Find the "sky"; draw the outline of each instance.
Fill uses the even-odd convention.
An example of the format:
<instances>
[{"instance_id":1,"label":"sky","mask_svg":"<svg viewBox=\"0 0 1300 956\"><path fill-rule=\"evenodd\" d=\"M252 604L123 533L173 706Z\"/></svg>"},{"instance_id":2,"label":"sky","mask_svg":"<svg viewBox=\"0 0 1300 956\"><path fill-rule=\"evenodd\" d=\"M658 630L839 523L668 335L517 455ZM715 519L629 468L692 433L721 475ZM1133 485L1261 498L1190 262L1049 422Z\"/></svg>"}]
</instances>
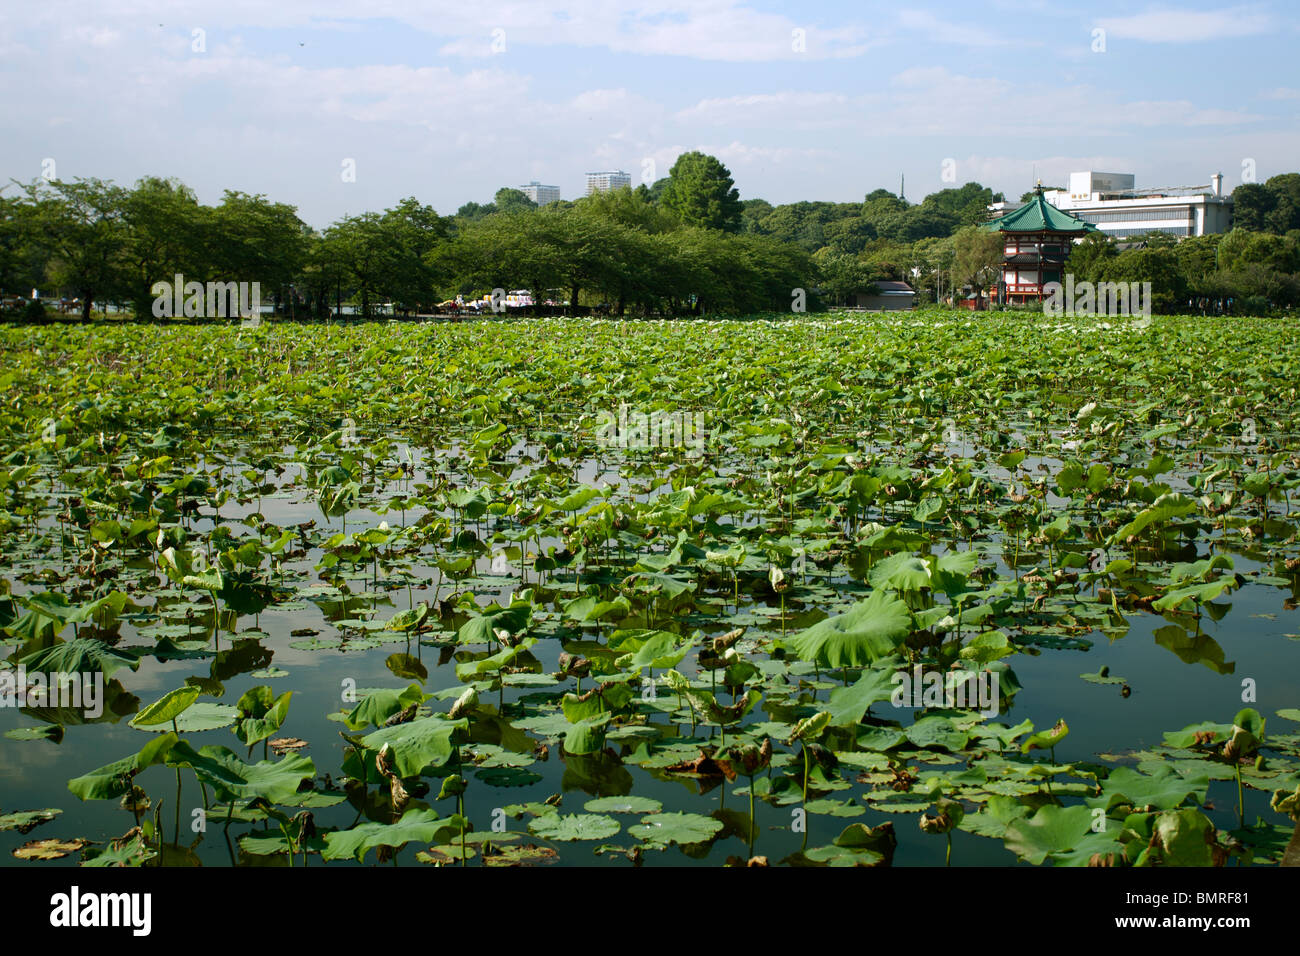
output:
<instances>
[{"instance_id":1,"label":"sky","mask_svg":"<svg viewBox=\"0 0 1300 956\"><path fill-rule=\"evenodd\" d=\"M622 169L637 183L667 175L676 156L692 149L714 154L728 166L743 199L856 201L881 186L917 202L929 192L975 180L1015 198L1035 184L1064 185L1071 170L1132 172L1139 187L1202 185L1222 171L1225 188L1300 169L1300 8L1290 2L1158 4L980 0L945 7L918 2L773 3L738 0L599 0L447 3L404 0L78 0L10 3L0 9L0 180L94 177L129 185L146 175L178 178L212 204L229 188L292 204L317 229L347 215L381 210L410 195L448 215L466 201L489 202L498 188L536 181L559 186L564 199L582 196L587 171Z\"/></svg>"}]
</instances>

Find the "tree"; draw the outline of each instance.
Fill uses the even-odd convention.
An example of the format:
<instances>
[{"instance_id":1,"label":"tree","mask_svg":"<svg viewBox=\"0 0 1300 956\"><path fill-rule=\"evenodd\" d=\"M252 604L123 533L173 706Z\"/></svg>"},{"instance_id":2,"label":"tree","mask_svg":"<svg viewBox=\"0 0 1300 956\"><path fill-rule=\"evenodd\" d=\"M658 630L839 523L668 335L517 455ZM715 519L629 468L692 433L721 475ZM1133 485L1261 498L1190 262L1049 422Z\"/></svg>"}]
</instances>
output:
<instances>
[{"instance_id":1,"label":"tree","mask_svg":"<svg viewBox=\"0 0 1300 956\"><path fill-rule=\"evenodd\" d=\"M372 315L372 300L382 293L386 281L391 274L395 255L389 243L390 233L385 227L382 217L376 213L365 213L345 218L332 225L325 233L326 255L340 264L351 285L352 296L360 296L361 315L367 318Z\"/></svg>"},{"instance_id":2,"label":"tree","mask_svg":"<svg viewBox=\"0 0 1300 956\"><path fill-rule=\"evenodd\" d=\"M172 282L177 273L199 282L211 277L204 247L212 224L211 210L200 205L193 190L177 180L154 177L141 178L125 197L124 215L130 238L127 255L132 267L130 294L136 316L149 316L152 311L152 286L159 281Z\"/></svg>"},{"instance_id":3,"label":"tree","mask_svg":"<svg viewBox=\"0 0 1300 956\"><path fill-rule=\"evenodd\" d=\"M558 203L551 203L536 213L519 213L491 216L466 225L453 240L441 246L429 257L431 265L442 275L447 276L448 287L461 294L494 289L529 288L538 303L562 281L558 251L547 234L545 216L556 214Z\"/></svg>"},{"instance_id":4,"label":"tree","mask_svg":"<svg viewBox=\"0 0 1300 956\"><path fill-rule=\"evenodd\" d=\"M90 321L93 302L96 298L108 299L122 294L129 287L128 256L130 238L125 217L126 190L101 180L79 178L74 183L57 180L47 183L36 182L25 188L31 206L29 223L33 240L43 248L47 264L47 276L58 288L71 290L81 301L81 320Z\"/></svg>"},{"instance_id":5,"label":"tree","mask_svg":"<svg viewBox=\"0 0 1300 956\"><path fill-rule=\"evenodd\" d=\"M1128 249L1105 261L1099 269L1098 282L1151 283L1152 309L1158 312L1169 312L1185 302L1189 290L1179 269L1178 255L1172 247Z\"/></svg>"},{"instance_id":6,"label":"tree","mask_svg":"<svg viewBox=\"0 0 1300 956\"><path fill-rule=\"evenodd\" d=\"M774 207L768 201L761 199L742 200L741 231L745 233L754 233L763 231L757 227L763 219L773 211Z\"/></svg>"},{"instance_id":7,"label":"tree","mask_svg":"<svg viewBox=\"0 0 1300 956\"><path fill-rule=\"evenodd\" d=\"M1234 228L1253 231L1265 231L1268 227L1268 217L1275 207L1275 195L1262 184L1254 183L1247 183L1234 188L1231 197L1233 201L1232 214Z\"/></svg>"},{"instance_id":8,"label":"tree","mask_svg":"<svg viewBox=\"0 0 1300 956\"><path fill-rule=\"evenodd\" d=\"M520 190L512 188L503 188L498 190L494 197L493 205L497 211L507 213L532 211L538 208L537 203Z\"/></svg>"},{"instance_id":9,"label":"tree","mask_svg":"<svg viewBox=\"0 0 1300 956\"><path fill-rule=\"evenodd\" d=\"M1064 264L1063 273L1073 274L1076 282L1082 281L1099 282L1106 262L1113 260L1119 253L1112 238L1100 232L1093 232L1085 235L1080 242L1073 245Z\"/></svg>"},{"instance_id":10,"label":"tree","mask_svg":"<svg viewBox=\"0 0 1300 956\"><path fill-rule=\"evenodd\" d=\"M1279 235L1283 235L1292 230L1300 228L1300 173L1285 173L1270 178L1265 185L1273 196L1273 207L1266 217L1266 222L1269 230Z\"/></svg>"},{"instance_id":11,"label":"tree","mask_svg":"<svg viewBox=\"0 0 1300 956\"><path fill-rule=\"evenodd\" d=\"M881 188L867 194L862 205L861 215L876 226L879 232L879 221L890 215L902 213L909 207L904 200L885 189Z\"/></svg>"},{"instance_id":12,"label":"tree","mask_svg":"<svg viewBox=\"0 0 1300 956\"><path fill-rule=\"evenodd\" d=\"M874 280L870 268L856 256L834 251L829 247L825 247L812 256L822 277L820 285L835 304L843 304L849 295L857 293L871 293L874 289Z\"/></svg>"},{"instance_id":13,"label":"tree","mask_svg":"<svg viewBox=\"0 0 1300 956\"><path fill-rule=\"evenodd\" d=\"M639 188L635 190L625 187L592 194L576 201L570 205L629 228L643 230L649 233L656 233L668 231L676 227L677 223L672 214L646 198L646 193Z\"/></svg>"},{"instance_id":14,"label":"tree","mask_svg":"<svg viewBox=\"0 0 1300 956\"><path fill-rule=\"evenodd\" d=\"M998 279L1002 259L1004 243L1002 235L996 231L976 226L965 226L953 235L954 273L958 282L970 285L977 296Z\"/></svg>"},{"instance_id":15,"label":"tree","mask_svg":"<svg viewBox=\"0 0 1300 956\"><path fill-rule=\"evenodd\" d=\"M937 238L952 235L960 221L957 216L934 208L921 205L908 207L902 211L886 214L873 224L880 236L902 243L909 243L926 238Z\"/></svg>"},{"instance_id":16,"label":"tree","mask_svg":"<svg viewBox=\"0 0 1300 956\"><path fill-rule=\"evenodd\" d=\"M352 281L344 258L342 244L331 241L324 236L313 231L307 238L307 251L300 283L307 297L310 310L319 318L327 318L332 300L340 311L344 283Z\"/></svg>"},{"instance_id":17,"label":"tree","mask_svg":"<svg viewBox=\"0 0 1300 956\"><path fill-rule=\"evenodd\" d=\"M994 192L989 188L974 182L969 182L958 188L949 188L926 196L921 205L952 218L960 225L972 225L981 223L988 218L988 207L991 203L1004 200L1003 194Z\"/></svg>"},{"instance_id":18,"label":"tree","mask_svg":"<svg viewBox=\"0 0 1300 956\"><path fill-rule=\"evenodd\" d=\"M287 204L270 202L265 196L227 190L220 205L212 210L206 253L208 264L208 277L223 281L257 282L262 290L270 290L277 314L287 288L301 272L305 262L309 229L297 216L296 208Z\"/></svg>"},{"instance_id":19,"label":"tree","mask_svg":"<svg viewBox=\"0 0 1300 956\"><path fill-rule=\"evenodd\" d=\"M33 206L19 197L0 197L0 291L16 291L23 294L41 283L45 274L46 260L45 254L36 238L34 223L35 218Z\"/></svg>"},{"instance_id":20,"label":"tree","mask_svg":"<svg viewBox=\"0 0 1300 956\"><path fill-rule=\"evenodd\" d=\"M413 197L408 197L393 208L386 210L380 222L381 231L388 246L385 269L381 278L385 295L405 312L431 301L436 278L433 252L448 235L447 222L430 206L422 205Z\"/></svg>"},{"instance_id":21,"label":"tree","mask_svg":"<svg viewBox=\"0 0 1300 956\"><path fill-rule=\"evenodd\" d=\"M644 183L637 186L635 191L643 199L648 202L659 203L662 201L663 194L667 187L669 182L669 177L662 177L647 187Z\"/></svg>"},{"instance_id":22,"label":"tree","mask_svg":"<svg viewBox=\"0 0 1300 956\"><path fill-rule=\"evenodd\" d=\"M499 211L493 203L481 204L474 202L468 202L459 207L455 215L455 219L473 223Z\"/></svg>"},{"instance_id":23,"label":"tree","mask_svg":"<svg viewBox=\"0 0 1300 956\"><path fill-rule=\"evenodd\" d=\"M671 169L668 183L663 192L662 203L676 215L683 224L731 232L739 231L741 220L741 204L729 170L716 158L696 151L681 154Z\"/></svg>"},{"instance_id":24,"label":"tree","mask_svg":"<svg viewBox=\"0 0 1300 956\"><path fill-rule=\"evenodd\" d=\"M838 253L856 255L862 251L868 242L877 237L876 229L865 217L856 215L845 218L841 218L827 224L824 230L826 247Z\"/></svg>"}]
</instances>

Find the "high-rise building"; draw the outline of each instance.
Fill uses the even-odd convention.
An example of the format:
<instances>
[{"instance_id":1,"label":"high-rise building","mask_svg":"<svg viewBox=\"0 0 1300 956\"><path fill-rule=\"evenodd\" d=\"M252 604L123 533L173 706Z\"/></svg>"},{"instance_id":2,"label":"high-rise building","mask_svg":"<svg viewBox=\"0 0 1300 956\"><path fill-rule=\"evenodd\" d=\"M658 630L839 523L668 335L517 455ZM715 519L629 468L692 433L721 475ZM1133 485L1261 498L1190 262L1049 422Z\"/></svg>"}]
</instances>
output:
<instances>
[{"instance_id":1,"label":"high-rise building","mask_svg":"<svg viewBox=\"0 0 1300 956\"><path fill-rule=\"evenodd\" d=\"M528 185L516 187L538 205L542 206L561 199L559 186L544 185L532 180Z\"/></svg>"},{"instance_id":2,"label":"high-rise building","mask_svg":"<svg viewBox=\"0 0 1300 956\"><path fill-rule=\"evenodd\" d=\"M587 182L586 195L590 196L598 192L607 192L618 188L631 186L631 175L623 171L615 171L587 172Z\"/></svg>"}]
</instances>

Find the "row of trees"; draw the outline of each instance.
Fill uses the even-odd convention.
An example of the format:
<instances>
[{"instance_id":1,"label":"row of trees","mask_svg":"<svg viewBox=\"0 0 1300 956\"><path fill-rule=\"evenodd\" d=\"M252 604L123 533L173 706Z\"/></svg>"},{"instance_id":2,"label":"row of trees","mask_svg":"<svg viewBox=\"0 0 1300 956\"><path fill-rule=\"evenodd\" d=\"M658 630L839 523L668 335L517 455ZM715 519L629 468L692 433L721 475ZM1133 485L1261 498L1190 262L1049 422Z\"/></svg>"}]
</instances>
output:
<instances>
[{"instance_id":1,"label":"row of trees","mask_svg":"<svg viewBox=\"0 0 1300 956\"><path fill-rule=\"evenodd\" d=\"M964 287L988 287L1002 254L997 236L979 228L989 203L1003 198L977 183L940 191L913 205L881 188L858 203L801 202L775 206L760 199L741 200L727 168L714 157L694 152L681 155L668 176L654 183L539 208L519 190L501 189L488 204L469 203L447 218L411 197L382 212L346 217L320 232L303 223L292 206L229 190L215 206L201 205L193 191L175 180L147 177L130 189L99 180L36 182L0 196L0 292L50 288L79 301L85 319L95 301L121 303L143 317L151 314L153 284L182 273L189 281L256 281L279 314L323 317L351 303L363 316L390 301L399 312L426 310L458 294L474 297L494 289L529 288L537 301L552 299L620 314L788 310L802 298L808 308L840 302L884 279L909 281L926 301L941 301ZM1238 187L1234 194L1237 228L1227 235L1177 241L1157 234L1136 247L1093 236L1075 250L1068 267L1080 280L1153 282L1159 309L1256 310L1295 306L1300 278L1300 173Z\"/></svg>"},{"instance_id":2,"label":"row of trees","mask_svg":"<svg viewBox=\"0 0 1300 956\"><path fill-rule=\"evenodd\" d=\"M1099 234L1091 234L1075 246L1066 264L1066 271L1074 274L1076 281L1109 282L1152 282L1153 309L1158 312L1261 314L1277 309L1300 307L1300 229L1293 229L1284 235L1255 231L1239 226L1224 234L1176 239L1166 234L1152 234L1137 242L1119 242Z\"/></svg>"},{"instance_id":3,"label":"row of trees","mask_svg":"<svg viewBox=\"0 0 1300 956\"><path fill-rule=\"evenodd\" d=\"M22 293L29 288L50 288L79 302L86 320L94 302L123 303L141 317L152 314L154 284L182 274L187 282L257 282L280 314L324 317L349 302L364 316L389 301L402 312L426 310L459 294L473 297L496 288L529 288L537 299L567 299L571 307L600 307L616 313L750 312L789 309L795 297L816 308L817 271L805 249L771 236L740 233L740 202L729 172L716 158L690 152L681 157L655 198L647 188L602 194L539 209L518 190L502 190L487 207L471 204L449 218L411 197L382 212L346 217L320 232L301 222L294 207L231 190L214 206L201 205L192 189L174 180L145 178L129 189L102 180L38 181L0 198L0 290Z\"/></svg>"}]
</instances>

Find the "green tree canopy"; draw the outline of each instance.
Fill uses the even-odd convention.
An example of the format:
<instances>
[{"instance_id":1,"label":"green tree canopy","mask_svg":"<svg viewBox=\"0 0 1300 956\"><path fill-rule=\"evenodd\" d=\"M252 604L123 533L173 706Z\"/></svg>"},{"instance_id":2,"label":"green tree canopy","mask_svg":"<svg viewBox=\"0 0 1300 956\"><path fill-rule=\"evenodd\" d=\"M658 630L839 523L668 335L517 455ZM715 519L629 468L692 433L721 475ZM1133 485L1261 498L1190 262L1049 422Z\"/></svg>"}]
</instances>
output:
<instances>
[{"instance_id":1,"label":"green tree canopy","mask_svg":"<svg viewBox=\"0 0 1300 956\"><path fill-rule=\"evenodd\" d=\"M741 221L741 204L729 170L715 157L696 151L681 154L674 164L662 196L663 205L673 212L683 224L731 232L739 232Z\"/></svg>"}]
</instances>

